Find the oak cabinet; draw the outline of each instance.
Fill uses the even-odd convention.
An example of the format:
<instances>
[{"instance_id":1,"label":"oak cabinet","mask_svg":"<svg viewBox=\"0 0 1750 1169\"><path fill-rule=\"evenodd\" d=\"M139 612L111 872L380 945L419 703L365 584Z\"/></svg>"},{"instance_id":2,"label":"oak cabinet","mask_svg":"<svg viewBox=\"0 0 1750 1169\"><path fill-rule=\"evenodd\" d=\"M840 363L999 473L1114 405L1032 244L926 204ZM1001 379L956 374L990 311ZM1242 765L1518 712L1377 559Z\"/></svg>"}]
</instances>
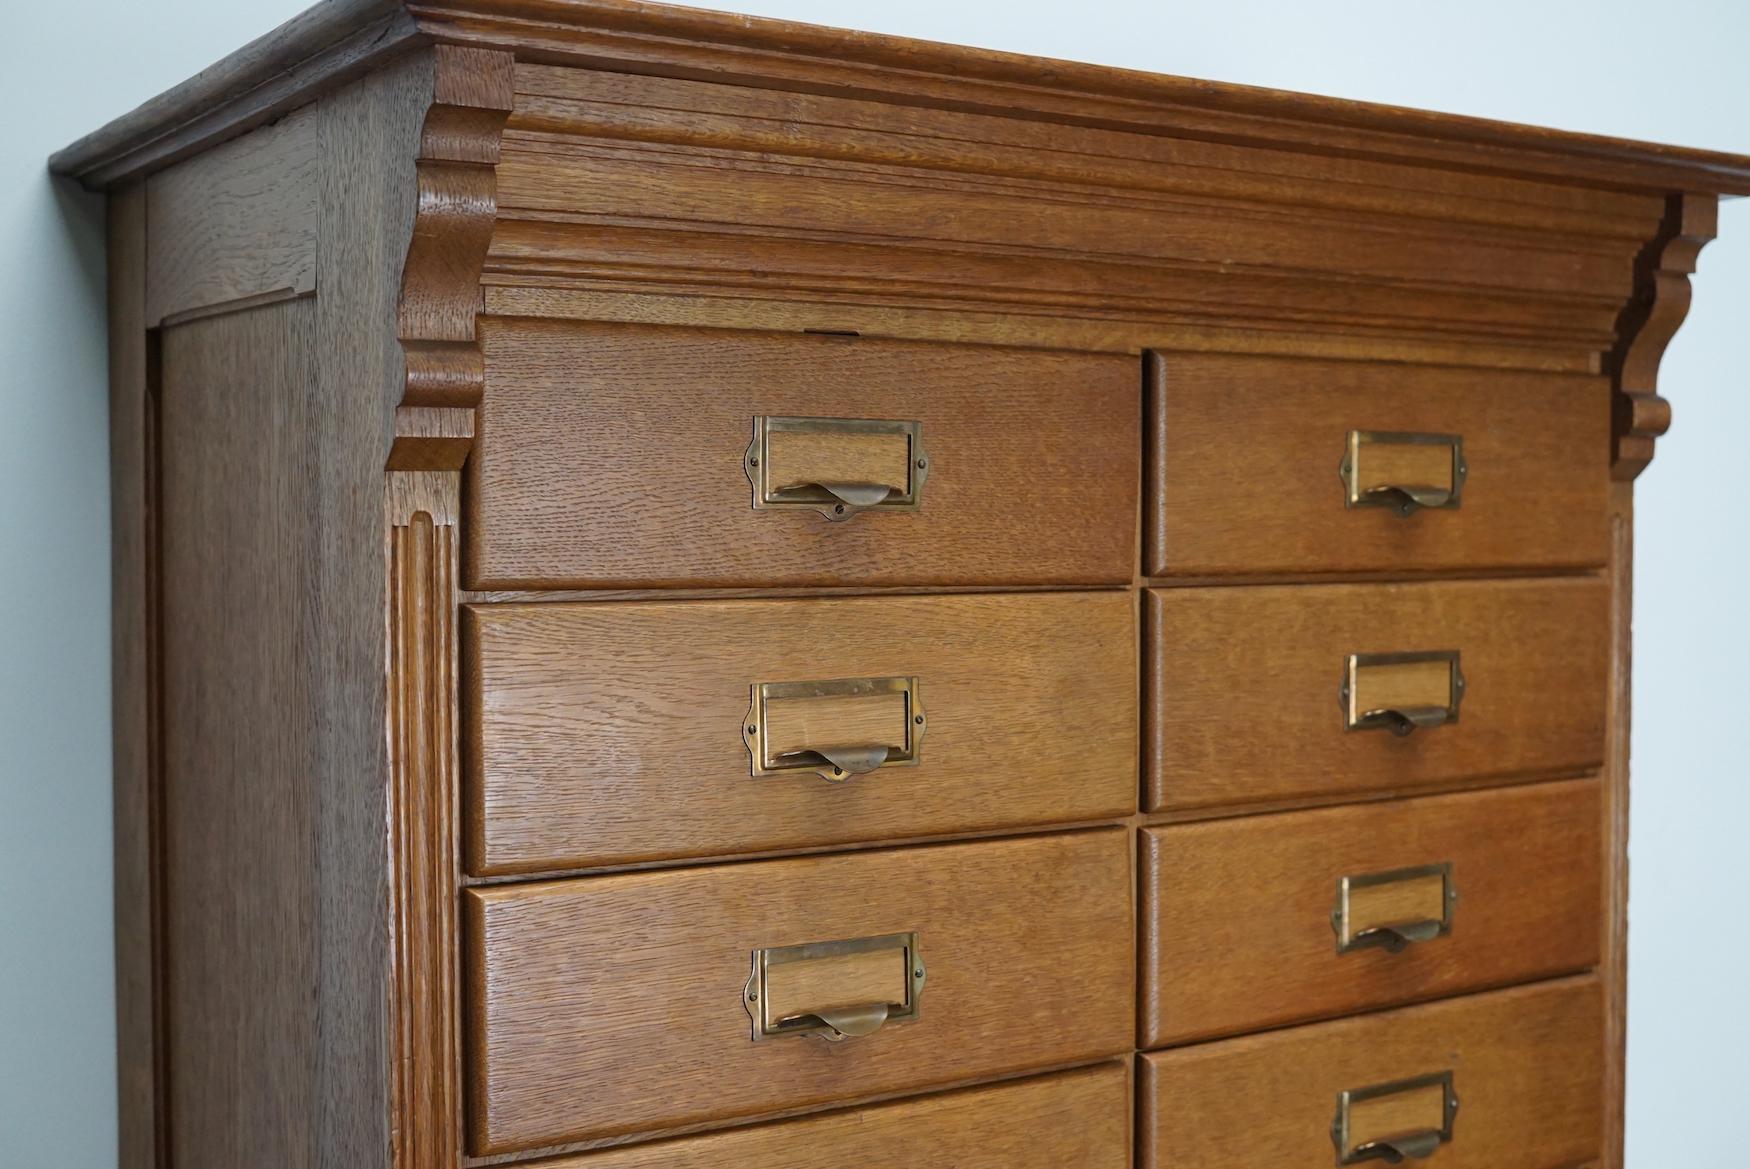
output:
<instances>
[{"instance_id":1,"label":"oak cabinet","mask_svg":"<svg viewBox=\"0 0 1750 1169\"><path fill-rule=\"evenodd\" d=\"M1750 159L616 0L331 0L55 157L54 170L108 193L121 1136L124 1169L400 1169L900 1166L1279 1169L1411 1159L1494 1169L1621 1165L1632 486L1670 420L1656 377L1722 196L1750 193Z\"/></svg>"}]
</instances>

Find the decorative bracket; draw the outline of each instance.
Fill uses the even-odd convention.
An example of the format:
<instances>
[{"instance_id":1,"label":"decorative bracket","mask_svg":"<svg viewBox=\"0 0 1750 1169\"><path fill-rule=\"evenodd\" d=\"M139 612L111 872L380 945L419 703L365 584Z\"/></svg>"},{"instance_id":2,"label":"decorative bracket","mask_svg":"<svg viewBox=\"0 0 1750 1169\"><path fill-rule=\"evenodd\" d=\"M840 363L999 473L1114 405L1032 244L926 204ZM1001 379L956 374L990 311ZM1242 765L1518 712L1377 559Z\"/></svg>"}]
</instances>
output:
<instances>
[{"instance_id":1,"label":"decorative bracket","mask_svg":"<svg viewBox=\"0 0 1750 1169\"><path fill-rule=\"evenodd\" d=\"M1689 276L1695 271L1699 251L1716 236L1718 199L1713 194L1672 194L1660 232L1645 246L1636 262L1636 292L1618 320L1618 343L1610 358L1614 387L1612 478L1625 481L1635 479L1652 460L1656 440L1668 430L1671 420L1670 403L1657 394L1657 373L1664 352L1686 317L1691 299Z\"/></svg>"},{"instance_id":2,"label":"decorative bracket","mask_svg":"<svg viewBox=\"0 0 1750 1169\"><path fill-rule=\"evenodd\" d=\"M496 174L502 129L509 116L514 96L514 57L500 51L440 44L434 47L433 99L423 125L417 166L417 210L403 273L397 325L406 363L405 392L398 409L389 470L460 470L472 446L475 411L484 390L484 364L474 327L483 302L480 280L496 220Z\"/></svg>"}]
</instances>

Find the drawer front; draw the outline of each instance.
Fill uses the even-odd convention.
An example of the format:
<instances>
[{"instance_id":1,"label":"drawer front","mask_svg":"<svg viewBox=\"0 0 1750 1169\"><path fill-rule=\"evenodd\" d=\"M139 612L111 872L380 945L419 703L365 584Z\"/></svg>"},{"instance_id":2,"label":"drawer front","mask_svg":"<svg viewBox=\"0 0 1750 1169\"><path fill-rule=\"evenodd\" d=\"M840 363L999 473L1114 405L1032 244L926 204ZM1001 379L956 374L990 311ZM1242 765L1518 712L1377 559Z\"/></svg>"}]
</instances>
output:
<instances>
[{"instance_id":1,"label":"drawer front","mask_svg":"<svg viewBox=\"0 0 1750 1169\"><path fill-rule=\"evenodd\" d=\"M471 1152L485 1154L723 1121L927 1088L1124 1053L1134 1040L1134 930L1129 834L1112 830L601 877L468 891L464 900L470 1029L468 1066ZM919 987L887 983L889 947L856 954L799 950L812 943L904 940L926 975ZM779 1016L815 1027L832 1021L851 1037L835 1043L803 1032L753 1038L766 1007L743 1001L761 988L784 1001ZM889 1005L894 1018L868 1034L862 1005ZM756 954L765 959L764 978L755 979Z\"/></svg>"},{"instance_id":2,"label":"drawer front","mask_svg":"<svg viewBox=\"0 0 1750 1169\"><path fill-rule=\"evenodd\" d=\"M1150 357L1152 448L1146 571L1159 576L1597 566L1606 560L1611 408L1606 378L1221 355L1157 354ZM1462 453L1463 474L1454 481L1454 446Z\"/></svg>"},{"instance_id":3,"label":"drawer front","mask_svg":"<svg viewBox=\"0 0 1750 1169\"><path fill-rule=\"evenodd\" d=\"M495 874L963 833L1034 824L1086 822L1135 811L1137 730L1135 601L1128 593L1052 594L476 606L464 612L464 700L473 717L468 754L469 862L474 872Z\"/></svg>"},{"instance_id":4,"label":"drawer front","mask_svg":"<svg viewBox=\"0 0 1750 1169\"><path fill-rule=\"evenodd\" d=\"M1144 1045L1157 1047L1301 1022L1588 969L1599 961L1601 925L1601 808L1597 781L1588 779L1501 790L1181 825L1145 831L1142 848Z\"/></svg>"},{"instance_id":5,"label":"drawer front","mask_svg":"<svg viewBox=\"0 0 1750 1169\"><path fill-rule=\"evenodd\" d=\"M918 1169L923 1166L972 1169L1129 1169L1131 1129L1130 1077L1125 1064L1108 1063L1086 1070L839 1112L777 1124L755 1126L540 1163L543 1169L839 1169L850 1164L865 1169Z\"/></svg>"},{"instance_id":6,"label":"drawer front","mask_svg":"<svg viewBox=\"0 0 1750 1169\"><path fill-rule=\"evenodd\" d=\"M1581 772L1602 760L1608 664L1608 587L1600 578L1576 577L1515 581L1162 589L1148 595L1151 686L1148 803L1156 811L1292 803L1363 794L1398 793L1486 777Z\"/></svg>"},{"instance_id":7,"label":"drawer front","mask_svg":"<svg viewBox=\"0 0 1750 1169\"><path fill-rule=\"evenodd\" d=\"M467 578L477 588L1115 583L1132 579L1140 453L1140 379L1134 358L795 334L486 319L479 324L488 381L468 473Z\"/></svg>"},{"instance_id":8,"label":"drawer front","mask_svg":"<svg viewBox=\"0 0 1750 1169\"><path fill-rule=\"evenodd\" d=\"M1601 1153L1604 996L1589 976L1144 1056L1140 1064L1141 1136L1143 1169L1329 1169L1337 1163L1387 1164L1382 1146L1395 1145L1406 1162L1416 1162L1418 1148L1442 1169L1563 1169L1589 1163ZM1443 1107L1447 1081L1460 1106L1453 1112ZM1355 1157L1369 1143L1382 1155L1365 1161Z\"/></svg>"}]
</instances>

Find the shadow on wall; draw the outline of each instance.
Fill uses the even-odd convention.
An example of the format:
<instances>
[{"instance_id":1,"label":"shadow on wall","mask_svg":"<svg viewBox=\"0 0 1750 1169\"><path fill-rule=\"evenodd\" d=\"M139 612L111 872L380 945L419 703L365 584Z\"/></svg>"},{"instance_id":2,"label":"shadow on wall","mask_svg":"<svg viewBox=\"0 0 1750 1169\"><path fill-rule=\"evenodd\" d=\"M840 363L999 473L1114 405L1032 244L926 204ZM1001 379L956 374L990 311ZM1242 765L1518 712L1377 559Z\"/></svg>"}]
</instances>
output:
<instances>
[{"instance_id":1,"label":"shadow on wall","mask_svg":"<svg viewBox=\"0 0 1750 1169\"><path fill-rule=\"evenodd\" d=\"M115 1152L110 824L107 359L103 323L106 289L103 200L45 172L47 125L20 126L0 159L0 310L8 324L0 338L0 652L0 892L0 1088L0 1163L85 1169L114 1164Z\"/></svg>"},{"instance_id":2,"label":"shadow on wall","mask_svg":"<svg viewBox=\"0 0 1750 1169\"><path fill-rule=\"evenodd\" d=\"M107 289L105 252L106 232L104 199L69 180L48 176L45 168L44 180L50 186L62 232L60 255L56 256L68 271L76 271L81 278L80 285L89 300L88 313L77 320L81 325L103 316Z\"/></svg>"}]
</instances>

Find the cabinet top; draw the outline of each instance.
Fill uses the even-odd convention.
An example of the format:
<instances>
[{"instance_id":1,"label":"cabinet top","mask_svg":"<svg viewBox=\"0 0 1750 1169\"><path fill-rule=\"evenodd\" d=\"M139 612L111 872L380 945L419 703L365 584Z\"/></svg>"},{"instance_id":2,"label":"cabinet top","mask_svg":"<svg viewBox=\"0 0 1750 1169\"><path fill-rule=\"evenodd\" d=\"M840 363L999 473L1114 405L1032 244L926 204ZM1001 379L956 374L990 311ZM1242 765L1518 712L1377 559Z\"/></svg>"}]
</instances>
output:
<instances>
[{"instance_id":1,"label":"cabinet top","mask_svg":"<svg viewBox=\"0 0 1750 1169\"><path fill-rule=\"evenodd\" d=\"M50 168L100 190L130 181L263 123L417 44L446 43L510 50L525 60L845 96L1175 137L1264 145L1325 155L1368 158L1616 188L1750 195L1750 156L1647 143L1411 109L1076 63L633 0L322 0L316 6L179 85L53 155Z\"/></svg>"}]
</instances>

